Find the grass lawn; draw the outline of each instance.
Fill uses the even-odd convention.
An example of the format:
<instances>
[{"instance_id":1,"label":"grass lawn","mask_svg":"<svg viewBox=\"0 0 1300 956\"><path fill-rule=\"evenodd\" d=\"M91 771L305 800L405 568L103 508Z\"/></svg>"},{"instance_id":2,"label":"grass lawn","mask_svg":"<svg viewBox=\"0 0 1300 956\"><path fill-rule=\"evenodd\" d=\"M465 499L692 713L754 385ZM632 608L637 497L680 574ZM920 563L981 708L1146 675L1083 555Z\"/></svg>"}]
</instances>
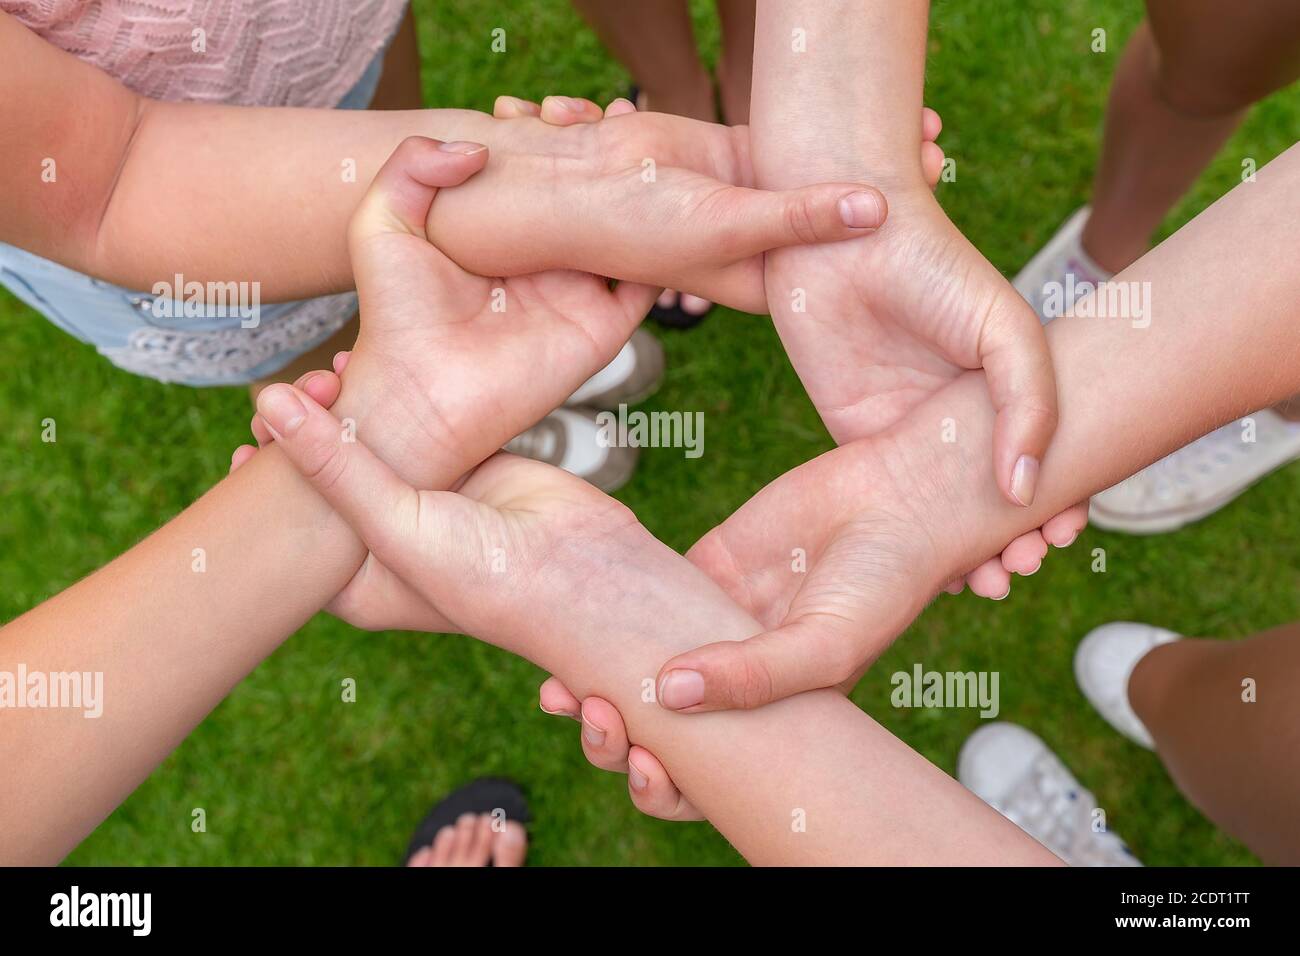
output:
<instances>
[{"instance_id":1,"label":"grass lawn","mask_svg":"<svg viewBox=\"0 0 1300 956\"><path fill-rule=\"evenodd\" d=\"M532 864L733 864L740 858L709 826L664 823L639 816L625 796L625 779L591 770L580 753L577 725L540 714L535 691L544 675L520 660L462 637L362 633L321 614L284 644L69 858L75 864L393 864L416 822L439 795L477 775L506 774L522 782L534 809ZM1090 531L1001 603L947 597L931 607L861 683L854 700L925 756L951 773L960 744L980 722L975 711L895 710L889 704L889 675L899 669L994 670L1001 674L1001 716L1042 734L1091 790L1116 829L1148 864L1247 864L1254 857L1208 822L1181 797L1155 758L1112 732L1080 696L1071 674L1071 651L1086 630L1113 619L1147 620L1188 633L1233 638L1300 617L1300 467L1278 472L1226 510L1176 535L1140 539ZM8 620L81 578L169 519L224 474L232 448L248 437L249 402L243 390L197 390L163 385L121 372L6 294L0 293L6 342L0 360L0 616ZM1130 0L939 1L932 31L927 100L946 120L941 143L957 163L957 179L939 193L955 220L1004 273L1012 274L1087 195L1108 81L1142 6ZM709 434L703 458L687 461L678 450L646 450L636 477L620 495L663 540L683 550L772 478L831 446L767 319L721 311L694 332L662 335L669 359L666 382L647 408L705 410ZM418 3L428 105L487 109L502 91L533 98L559 91L604 101L623 92L629 80L563 0L424 0ZM1244 156L1263 164L1292 143L1300 122L1300 88L1259 106L1166 225L1171 232L1236 183ZM708 3L694 3L702 45L714 56L717 28ZM357 703L340 703L340 680L356 678ZM1091 30L1108 31L1108 53L1090 53ZM490 52L491 30L507 30L508 53ZM41 443L41 421L57 419L58 443ZM191 810L206 809L207 833L190 832ZM1106 573L1090 570L1096 548L1106 549Z\"/></svg>"}]
</instances>

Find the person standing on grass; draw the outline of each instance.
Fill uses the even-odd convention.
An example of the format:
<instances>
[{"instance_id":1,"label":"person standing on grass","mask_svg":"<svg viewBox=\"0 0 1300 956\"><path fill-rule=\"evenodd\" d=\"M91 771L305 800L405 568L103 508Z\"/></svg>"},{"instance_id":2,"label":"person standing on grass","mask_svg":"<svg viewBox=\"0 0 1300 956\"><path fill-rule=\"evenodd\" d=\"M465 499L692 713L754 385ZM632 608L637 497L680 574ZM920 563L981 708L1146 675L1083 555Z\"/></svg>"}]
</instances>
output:
<instances>
[{"instance_id":1,"label":"person standing on grass","mask_svg":"<svg viewBox=\"0 0 1300 956\"><path fill-rule=\"evenodd\" d=\"M1300 78L1300 5L1293 0L1256 0L1242 5L1215 0L1146 0L1147 15L1129 40L1112 82L1103 140L1089 206L1078 209L1015 278L1014 284L1047 323L1054 309L1072 307L1076 290L1107 281L1146 252L1156 229L1241 124L1251 106ZM1245 441L1240 423L1229 423L1092 498L1089 519L1100 528L1134 534L1157 534L1175 530L1218 511L1271 471L1300 457L1300 396L1293 396L1252 413L1252 437ZM1254 174L1249 160L1243 178Z\"/></svg>"}]
</instances>

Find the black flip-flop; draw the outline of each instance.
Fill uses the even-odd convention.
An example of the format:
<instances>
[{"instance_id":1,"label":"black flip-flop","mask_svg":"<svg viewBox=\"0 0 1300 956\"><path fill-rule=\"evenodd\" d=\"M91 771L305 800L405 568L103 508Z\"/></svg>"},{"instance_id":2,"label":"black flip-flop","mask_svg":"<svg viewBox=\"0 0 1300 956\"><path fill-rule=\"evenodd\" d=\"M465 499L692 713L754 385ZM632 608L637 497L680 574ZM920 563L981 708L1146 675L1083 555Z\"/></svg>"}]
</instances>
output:
<instances>
[{"instance_id":1,"label":"black flip-flop","mask_svg":"<svg viewBox=\"0 0 1300 956\"><path fill-rule=\"evenodd\" d=\"M665 328L683 330L692 328L701 323L713 310L713 305L703 313L695 314L686 311L680 306L680 292L677 301L670 307L666 308L662 307L656 302L651 308L648 314L650 319ZM627 99L639 108L640 89L634 85L629 88Z\"/></svg>"},{"instance_id":2,"label":"black flip-flop","mask_svg":"<svg viewBox=\"0 0 1300 956\"><path fill-rule=\"evenodd\" d=\"M456 822L464 813L487 814L503 811L506 819L526 824L530 818L527 802L522 791L514 782L504 778L480 778L454 791L435 805L414 832L402 863L404 867L420 849L430 846L439 830ZM487 866L493 865L490 859Z\"/></svg>"}]
</instances>

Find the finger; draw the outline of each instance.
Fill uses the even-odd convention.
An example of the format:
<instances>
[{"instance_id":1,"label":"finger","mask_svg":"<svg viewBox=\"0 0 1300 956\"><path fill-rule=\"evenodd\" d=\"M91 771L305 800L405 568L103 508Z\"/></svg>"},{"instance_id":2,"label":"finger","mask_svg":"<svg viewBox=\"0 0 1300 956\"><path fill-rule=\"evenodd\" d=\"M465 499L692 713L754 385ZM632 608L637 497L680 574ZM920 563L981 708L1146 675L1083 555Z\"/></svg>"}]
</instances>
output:
<instances>
[{"instance_id":1,"label":"finger","mask_svg":"<svg viewBox=\"0 0 1300 956\"><path fill-rule=\"evenodd\" d=\"M350 350L344 350L336 353L332 361L332 366L335 373L341 375L346 367L350 359Z\"/></svg>"},{"instance_id":2,"label":"finger","mask_svg":"<svg viewBox=\"0 0 1300 956\"><path fill-rule=\"evenodd\" d=\"M612 704L600 698L591 697L584 700L581 705L582 739L583 751L589 762L601 770L622 773L627 772L628 740L625 725L620 713Z\"/></svg>"},{"instance_id":3,"label":"finger","mask_svg":"<svg viewBox=\"0 0 1300 956\"><path fill-rule=\"evenodd\" d=\"M1001 563L1007 572L1028 576L1038 571L1047 553L1048 546L1040 530L1036 529L1017 537L1004 549L1000 557Z\"/></svg>"},{"instance_id":4,"label":"finger","mask_svg":"<svg viewBox=\"0 0 1300 956\"><path fill-rule=\"evenodd\" d=\"M603 118L603 112L597 104L584 98L561 96L547 96L542 101L540 115L543 120L552 125L565 126L595 122Z\"/></svg>"},{"instance_id":5,"label":"finger","mask_svg":"<svg viewBox=\"0 0 1300 956\"><path fill-rule=\"evenodd\" d=\"M282 382L264 388L257 398L257 412L288 459L327 502L357 531L381 560L395 572L399 569L383 555L393 552L415 526L419 509L418 494L328 412L307 395Z\"/></svg>"},{"instance_id":6,"label":"finger","mask_svg":"<svg viewBox=\"0 0 1300 956\"><path fill-rule=\"evenodd\" d=\"M884 224L888 209L885 197L875 187L849 184L820 184L792 190L775 191L728 187L717 195L728 203L725 215L715 219L716 234L704 237L706 242L733 260L745 259L771 249L790 245L838 241L866 234Z\"/></svg>"},{"instance_id":7,"label":"finger","mask_svg":"<svg viewBox=\"0 0 1300 956\"><path fill-rule=\"evenodd\" d=\"M921 147L921 164L924 180L931 189L935 189L942 178L945 159L944 151L936 144L932 142L922 142Z\"/></svg>"},{"instance_id":8,"label":"finger","mask_svg":"<svg viewBox=\"0 0 1300 956\"><path fill-rule=\"evenodd\" d=\"M615 300L629 318L638 323L646 316L662 292L660 287L627 281L620 281L615 288L613 293Z\"/></svg>"},{"instance_id":9,"label":"finger","mask_svg":"<svg viewBox=\"0 0 1300 956\"><path fill-rule=\"evenodd\" d=\"M551 676L539 687L539 707L545 713L555 716L564 716L580 721L581 702L555 677Z\"/></svg>"},{"instance_id":10,"label":"finger","mask_svg":"<svg viewBox=\"0 0 1300 956\"><path fill-rule=\"evenodd\" d=\"M677 788L660 761L648 751L638 746L632 746L628 757L629 775L629 794L633 803L641 813L660 819L678 821L689 821L704 820L703 816Z\"/></svg>"},{"instance_id":11,"label":"finger","mask_svg":"<svg viewBox=\"0 0 1300 956\"><path fill-rule=\"evenodd\" d=\"M378 172L353 215L348 230L350 248L375 235L398 232L426 238L425 223L438 188L457 186L484 167L488 158L487 146L465 142L443 142L425 137L411 136L401 142Z\"/></svg>"},{"instance_id":12,"label":"finger","mask_svg":"<svg viewBox=\"0 0 1300 956\"><path fill-rule=\"evenodd\" d=\"M264 421L258 414L254 413L250 421L250 430L254 437L258 447L261 448L273 442L273 438Z\"/></svg>"},{"instance_id":13,"label":"finger","mask_svg":"<svg viewBox=\"0 0 1300 956\"><path fill-rule=\"evenodd\" d=\"M405 864L409 867L426 867L432 852L432 847L423 847L415 852Z\"/></svg>"},{"instance_id":14,"label":"finger","mask_svg":"<svg viewBox=\"0 0 1300 956\"><path fill-rule=\"evenodd\" d=\"M949 582L943 589L946 593L953 595L960 595L964 591L966 582L964 577Z\"/></svg>"},{"instance_id":15,"label":"finger","mask_svg":"<svg viewBox=\"0 0 1300 956\"><path fill-rule=\"evenodd\" d=\"M923 141L934 142L942 132L942 119L936 111L928 107L923 107L922 114L922 135Z\"/></svg>"},{"instance_id":16,"label":"finger","mask_svg":"<svg viewBox=\"0 0 1300 956\"><path fill-rule=\"evenodd\" d=\"M315 370L304 374L294 383L295 387L305 392L325 409L330 408L337 399L341 389L341 381L337 373L325 370Z\"/></svg>"},{"instance_id":17,"label":"finger","mask_svg":"<svg viewBox=\"0 0 1300 956\"><path fill-rule=\"evenodd\" d=\"M619 97L609 103L604 113L605 119L637 112L636 105L626 98Z\"/></svg>"},{"instance_id":18,"label":"finger","mask_svg":"<svg viewBox=\"0 0 1300 956\"><path fill-rule=\"evenodd\" d=\"M1070 546L1086 526L1088 521L1088 502L1086 501L1072 507L1050 519L1043 527L1043 536L1049 545L1062 548Z\"/></svg>"},{"instance_id":19,"label":"finger","mask_svg":"<svg viewBox=\"0 0 1300 956\"><path fill-rule=\"evenodd\" d=\"M1027 507L1033 502L1037 487L1040 464L1057 426L1058 412L1056 379L1043 328L1036 312L1008 285L997 309L988 317L980 336L979 355L997 415L994 430L994 465L999 485L1011 503Z\"/></svg>"},{"instance_id":20,"label":"finger","mask_svg":"<svg viewBox=\"0 0 1300 956\"><path fill-rule=\"evenodd\" d=\"M1010 593L1011 581L1010 574L1003 566L999 556L985 562L967 575L967 580L972 592L978 596L994 600L1004 600Z\"/></svg>"},{"instance_id":21,"label":"finger","mask_svg":"<svg viewBox=\"0 0 1300 956\"><path fill-rule=\"evenodd\" d=\"M505 119L541 116L541 106L535 102L507 95L501 95L496 98L492 113L494 118Z\"/></svg>"},{"instance_id":22,"label":"finger","mask_svg":"<svg viewBox=\"0 0 1300 956\"><path fill-rule=\"evenodd\" d=\"M808 690L834 686L848 679L860 665L858 624L824 614L809 614L743 641L721 641L695 649L671 660L662 667L657 678L657 701L667 709L689 713L733 709L751 709Z\"/></svg>"},{"instance_id":23,"label":"finger","mask_svg":"<svg viewBox=\"0 0 1300 956\"><path fill-rule=\"evenodd\" d=\"M253 457L257 450L255 446L245 445L238 446L232 454L231 462L229 472L232 473Z\"/></svg>"}]
</instances>

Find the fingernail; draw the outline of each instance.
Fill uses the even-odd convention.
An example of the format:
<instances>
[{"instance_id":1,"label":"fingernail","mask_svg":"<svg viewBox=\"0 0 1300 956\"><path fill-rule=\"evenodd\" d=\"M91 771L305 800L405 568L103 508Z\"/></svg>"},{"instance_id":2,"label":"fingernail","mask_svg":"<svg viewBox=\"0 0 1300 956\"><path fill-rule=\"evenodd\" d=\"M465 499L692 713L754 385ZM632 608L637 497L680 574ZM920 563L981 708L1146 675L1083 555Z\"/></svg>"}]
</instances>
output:
<instances>
[{"instance_id":1,"label":"fingernail","mask_svg":"<svg viewBox=\"0 0 1300 956\"><path fill-rule=\"evenodd\" d=\"M992 599L996 601L1001 601L1006 599L1009 595L1011 591L1011 587L1009 583L1006 591L1000 596Z\"/></svg>"},{"instance_id":2,"label":"fingernail","mask_svg":"<svg viewBox=\"0 0 1300 956\"><path fill-rule=\"evenodd\" d=\"M1080 533L1076 531L1068 540L1055 546L1059 548L1066 548L1073 544L1077 539Z\"/></svg>"},{"instance_id":3,"label":"fingernail","mask_svg":"<svg viewBox=\"0 0 1300 956\"><path fill-rule=\"evenodd\" d=\"M1039 462L1037 458L1027 455L1022 455L1017 461L1013 471L1011 486L1012 495L1020 505L1027 507L1033 502L1036 490L1039 468Z\"/></svg>"},{"instance_id":4,"label":"fingernail","mask_svg":"<svg viewBox=\"0 0 1300 956\"><path fill-rule=\"evenodd\" d=\"M306 418L306 409L293 392L292 388L283 385L268 387L261 392L257 401L258 412L271 429L283 435L293 435Z\"/></svg>"},{"instance_id":5,"label":"fingernail","mask_svg":"<svg viewBox=\"0 0 1300 956\"><path fill-rule=\"evenodd\" d=\"M839 203L840 216L845 225L854 228L876 228L883 220L883 212L878 198L873 192L859 191L843 197Z\"/></svg>"},{"instance_id":6,"label":"fingernail","mask_svg":"<svg viewBox=\"0 0 1300 956\"><path fill-rule=\"evenodd\" d=\"M578 714L574 712L566 710L550 710L539 704L539 709L546 714L553 716L563 716L573 718L577 718Z\"/></svg>"},{"instance_id":7,"label":"fingernail","mask_svg":"<svg viewBox=\"0 0 1300 956\"><path fill-rule=\"evenodd\" d=\"M648 778L633 762L629 761L629 779L633 788L637 790L644 790L648 784Z\"/></svg>"},{"instance_id":8,"label":"fingernail","mask_svg":"<svg viewBox=\"0 0 1300 956\"><path fill-rule=\"evenodd\" d=\"M441 143L438 148L442 151L458 154L467 155L471 155L486 149L486 145L468 141L454 141Z\"/></svg>"},{"instance_id":9,"label":"fingernail","mask_svg":"<svg viewBox=\"0 0 1300 956\"><path fill-rule=\"evenodd\" d=\"M695 670L676 669L669 672L661 682L659 689L659 701L662 706L672 710L678 710L697 705L703 701L705 688L703 676Z\"/></svg>"},{"instance_id":10,"label":"fingernail","mask_svg":"<svg viewBox=\"0 0 1300 956\"><path fill-rule=\"evenodd\" d=\"M584 714L582 718L582 737L588 744L594 747L599 747L604 744L606 737L606 732L591 722Z\"/></svg>"},{"instance_id":11,"label":"fingernail","mask_svg":"<svg viewBox=\"0 0 1300 956\"><path fill-rule=\"evenodd\" d=\"M1040 562L1031 570L1027 572L1022 572L1020 576L1031 576L1037 573L1041 569L1042 563L1040 559Z\"/></svg>"},{"instance_id":12,"label":"fingernail","mask_svg":"<svg viewBox=\"0 0 1300 956\"><path fill-rule=\"evenodd\" d=\"M581 112L582 108L581 104L573 98L566 96L554 96L550 98L560 107L565 110L572 112Z\"/></svg>"},{"instance_id":13,"label":"fingernail","mask_svg":"<svg viewBox=\"0 0 1300 956\"><path fill-rule=\"evenodd\" d=\"M518 845L524 842L526 832L523 826L516 821L512 820L508 822L498 838L504 845Z\"/></svg>"}]
</instances>

